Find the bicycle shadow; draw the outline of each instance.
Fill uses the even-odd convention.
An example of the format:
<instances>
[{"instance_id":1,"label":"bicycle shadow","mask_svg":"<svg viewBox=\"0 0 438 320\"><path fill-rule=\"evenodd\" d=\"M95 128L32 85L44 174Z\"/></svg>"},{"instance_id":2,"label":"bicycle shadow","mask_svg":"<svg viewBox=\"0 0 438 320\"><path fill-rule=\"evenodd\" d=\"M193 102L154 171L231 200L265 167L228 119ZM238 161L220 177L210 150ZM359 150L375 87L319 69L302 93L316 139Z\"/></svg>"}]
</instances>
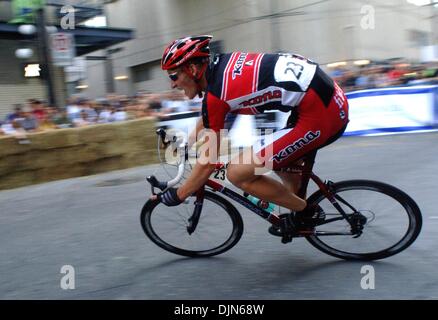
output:
<instances>
[{"instance_id":1,"label":"bicycle shadow","mask_svg":"<svg viewBox=\"0 0 438 320\"><path fill-rule=\"evenodd\" d=\"M341 291L345 289L345 283L355 283L360 284L360 280L364 275L361 268L365 266L370 266L378 270L384 269L386 274L397 274L406 269L400 264L388 261L355 261L339 260L321 261L320 257L313 259L306 256L294 256L287 259L283 258L273 259L270 272L263 268L257 271L252 270L252 276L257 278L257 283L253 283L244 279L239 283L235 283L243 290L252 290L256 288L261 288L278 292L284 291L288 292L296 290L297 286L305 290L316 286L322 288L338 287ZM379 275L382 274L379 270Z\"/></svg>"},{"instance_id":2,"label":"bicycle shadow","mask_svg":"<svg viewBox=\"0 0 438 320\"><path fill-rule=\"evenodd\" d=\"M388 261L356 261L330 260L321 261L321 257L316 256L314 258L297 254L288 256L279 256L268 260L262 260L258 263L249 263L240 256L232 255L224 255L205 258L169 257L151 265L137 268L132 272L117 279L111 287L107 287L91 292L85 292L87 296L105 293L136 292L135 297L145 290L150 291L151 286L159 290L176 285L181 290L178 294L183 295L188 293L203 295L207 294L212 298L229 296L231 289L238 296L243 295L257 299L283 292L289 295L300 294L299 290L314 290L319 287L337 287L336 278L360 281L360 271L362 266L369 265L379 269L383 266L390 273L396 273L403 267L396 263ZM164 282L156 280L158 275L168 275L163 278ZM206 293L205 289L215 287L214 293ZM342 283L340 283L340 288L342 292ZM192 288L193 283L198 284Z\"/></svg>"},{"instance_id":3,"label":"bicycle shadow","mask_svg":"<svg viewBox=\"0 0 438 320\"><path fill-rule=\"evenodd\" d=\"M256 264L245 265L245 273L260 277L257 278L263 281L268 271L270 275L269 284L273 280L277 279L284 283L285 277L290 279L308 277L319 272L348 266L360 268L363 266L368 265L375 267L385 266L387 268L392 266L397 268L401 268L398 264L386 261L355 261L339 260L322 261L318 256L315 260L300 256L291 256L285 257L283 256L269 261L269 265L263 262ZM186 266L191 267L185 270L191 269L194 273L199 274L199 270L205 270L206 267L211 267L216 269L229 268L235 265L242 267L242 261L234 256L215 256L211 257L196 258L186 257L176 257L142 269L138 272L142 275L155 272L155 271L166 272L166 269L171 269L176 266L181 267ZM279 269L282 272L272 272Z\"/></svg>"},{"instance_id":4,"label":"bicycle shadow","mask_svg":"<svg viewBox=\"0 0 438 320\"><path fill-rule=\"evenodd\" d=\"M200 262L204 263L202 268L205 268L205 264L217 264L221 265L225 263L231 263L235 262L235 258L224 256L202 257L186 257L180 256L182 257L175 257L170 259L148 267L141 270L140 273L154 272L159 270L164 272L167 268L171 269L175 266L181 266L188 265L191 267L193 267L194 262Z\"/></svg>"}]
</instances>

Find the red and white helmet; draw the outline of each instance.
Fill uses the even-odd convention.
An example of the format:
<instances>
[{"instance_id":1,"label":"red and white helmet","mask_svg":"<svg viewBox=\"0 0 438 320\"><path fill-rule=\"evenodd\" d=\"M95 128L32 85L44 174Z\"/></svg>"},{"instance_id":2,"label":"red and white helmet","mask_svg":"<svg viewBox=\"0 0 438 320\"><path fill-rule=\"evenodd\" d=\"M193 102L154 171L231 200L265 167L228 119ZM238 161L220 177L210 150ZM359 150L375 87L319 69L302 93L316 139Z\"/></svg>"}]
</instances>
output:
<instances>
[{"instance_id":1,"label":"red and white helmet","mask_svg":"<svg viewBox=\"0 0 438 320\"><path fill-rule=\"evenodd\" d=\"M201 35L199 36L190 36L182 38L177 39L168 45L165 50L161 62L161 68L164 70L174 69L180 66L189 60L198 57L210 57L210 52L209 43L213 36L207 35Z\"/></svg>"}]
</instances>

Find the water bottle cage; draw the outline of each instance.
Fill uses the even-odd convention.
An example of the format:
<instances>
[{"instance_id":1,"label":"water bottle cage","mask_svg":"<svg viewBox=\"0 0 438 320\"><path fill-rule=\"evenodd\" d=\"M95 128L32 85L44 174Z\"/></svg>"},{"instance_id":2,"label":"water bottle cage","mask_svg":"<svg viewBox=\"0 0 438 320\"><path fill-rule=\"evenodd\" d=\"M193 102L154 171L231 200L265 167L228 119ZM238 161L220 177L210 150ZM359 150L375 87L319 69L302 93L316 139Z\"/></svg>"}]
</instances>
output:
<instances>
[{"instance_id":1,"label":"water bottle cage","mask_svg":"<svg viewBox=\"0 0 438 320\"><path fill-rule=\"evenodd\" d=\"M262 200L260 200L257 202L257 206L265 210L269 208L270 203Z\"/></svg>"}]
</instances>

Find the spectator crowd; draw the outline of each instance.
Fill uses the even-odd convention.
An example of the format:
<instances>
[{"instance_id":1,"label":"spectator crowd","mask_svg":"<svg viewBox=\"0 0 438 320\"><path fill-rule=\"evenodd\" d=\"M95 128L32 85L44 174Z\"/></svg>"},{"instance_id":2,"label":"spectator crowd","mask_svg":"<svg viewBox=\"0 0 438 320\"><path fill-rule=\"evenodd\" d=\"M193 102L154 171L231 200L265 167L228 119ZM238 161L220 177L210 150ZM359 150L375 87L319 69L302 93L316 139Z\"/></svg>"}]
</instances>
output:
<instances>
[{"instance_id":1,"label":"spectator crowd","mask_svg":"<svg viewBox=\"0 0 438 320\"><path fill-rule=\"evenodd\" d=\"M80 127L97 124L117 122L147 117L161 119L165 119L169 114L190 111L199 111L201 107L201 99L187 100L182 92L174 90L161 93L152 93L140 92L136 95L131 97L113 94L103 98L93 100L78 96L69 98L66 106L59 108L35 99L29 99L25 105L19 104L14 105L11 112L4 119L0 119L0 135L15 135L22 143L26 142L26 132L38 132L62 128L69 128ZM423 84L438 84L438 63L414 64L407 63L400 60L395 60L388 63L370 63L364 66L329 68L328 72L346 92L365 89Z\"/></svg>"},{"instance_id":2,"label":"spectator crowd","mask_svg":"<svg viewBox=\"0 0 438 320\"><path fill-rule=\"evenodd\" d=\"M139 93L136 96L130 97L119 95L109 95L105 98L93 100L80 97L73 97L69 98L66 106L62 108L51 106L42 101L35 99L29 99L25 105L19 104L14 105L12 112L7 115L1 122L0 135L13 135L25 142L26 133L33 132L39 132L62 128L71 128L99 124L117 122L141 118L153 118L164 119L171 113L187 111L196 111L200 110L200 101L188 101L180 91L170 91L159 94Z\"/></svg>"},{"instance_id":3,"label":"spectator crowd","mask_svg":"<svg viewBox=\"0 0 438 320\"><path fill-rule=\"evenodd\" d=\"M360 67L356 66L352 67L340 67L329 70L329 73L346 92L358 90L397 86L408 86L424 84L438 84L438 63L411 64L402 60L396 60L391 62L371 63Z\"/></svg>"}]
</instances>

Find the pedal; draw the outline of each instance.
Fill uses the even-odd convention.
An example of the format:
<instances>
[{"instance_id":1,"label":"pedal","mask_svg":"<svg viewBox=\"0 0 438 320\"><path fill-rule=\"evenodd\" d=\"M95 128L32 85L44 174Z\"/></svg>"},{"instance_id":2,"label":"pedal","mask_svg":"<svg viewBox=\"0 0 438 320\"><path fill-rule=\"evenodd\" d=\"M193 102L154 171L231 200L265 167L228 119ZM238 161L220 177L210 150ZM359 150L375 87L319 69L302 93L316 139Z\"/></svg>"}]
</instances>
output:
<instances>
[{"instance_id":1,"label":"pedal","mask_svg":"<svg viewBox=\"0 0 438 320\"><path fill-rule=\"evenodd\" d=\"M273 225L272 225L268 228L268 232L272 235L282 237L283 235L280 229L276 227Z\"/></svg>"},{"instance_id":2,"label":"pedal","mask_svg":"<svg viewBox=\"0 0 438 320\"><path fill-rule=\"evenodd\" d=\"M294 228L295 230L294 225L291 219L290 215L288 215L281 219L280 230L282 234L282 237L281 242L284 244L291 242L293 238Z\"/></svg>"},{"instance_id":3,"label":"pedal","mask_svg":"<svg viewBox=\"0 0 438 320\"><path fill-rule=\"evenodd\" d=\"M270 234L280 237L281 237L281 242L285 244L291 242L293 238L296 234L295 229L291 220L290 214L284 214L280 216L281 218L281 224L282 225L278 226L271 225L268 230Z\"/></svg>"},{"instance_id":4,"label":"pedal","mask_svg":"<svg viewBox=\"0 0 438 320\"><path fill-rule=\"evenodd\" d=\"M289 234L286 234L282 236L281 242L284 244L292 242L293 236Z\"/></svg>"}]
</instances>

